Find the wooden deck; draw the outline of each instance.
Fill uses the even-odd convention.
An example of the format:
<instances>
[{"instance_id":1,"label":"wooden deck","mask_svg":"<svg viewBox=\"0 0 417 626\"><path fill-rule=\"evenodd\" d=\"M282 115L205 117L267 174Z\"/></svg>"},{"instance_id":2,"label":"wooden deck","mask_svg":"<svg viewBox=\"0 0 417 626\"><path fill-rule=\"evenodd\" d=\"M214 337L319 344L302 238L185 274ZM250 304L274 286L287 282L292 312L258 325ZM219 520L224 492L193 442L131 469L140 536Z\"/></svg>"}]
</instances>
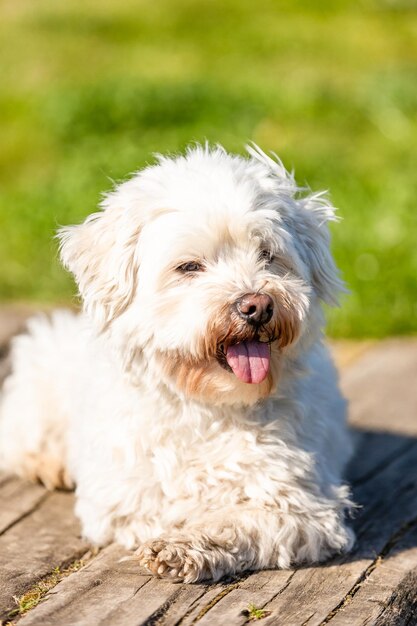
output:
<instances>
[{"instance_id":1,"label":"wooden deck","mask_svg":"<svg viewBox=\"0 0 417 626\"><path fill-rule=\"evenodd\" d=\"M10 476L0 475L0 619L23 626L121 626L158 625L164 626L219 625L236 626L254 622L267 626L315 626L327 624L334 626L417 624L417 339L355 344L334 343L335 355L341 367L343 389L350 402L350 418L356 441L356 454L349 471L355 501L360 505L352 522L358 539L352 554L318 567L301 568L294 571L264 571L216 584L181 585L153 579L131 561L120 561L126 553L114 544L94 555L80 536L79 526L73 514L73 494L48 492L38 485L26 483ZM0 346L15 327L17 318L13 315L0 320Z\"/></svg>"}]
</instances>

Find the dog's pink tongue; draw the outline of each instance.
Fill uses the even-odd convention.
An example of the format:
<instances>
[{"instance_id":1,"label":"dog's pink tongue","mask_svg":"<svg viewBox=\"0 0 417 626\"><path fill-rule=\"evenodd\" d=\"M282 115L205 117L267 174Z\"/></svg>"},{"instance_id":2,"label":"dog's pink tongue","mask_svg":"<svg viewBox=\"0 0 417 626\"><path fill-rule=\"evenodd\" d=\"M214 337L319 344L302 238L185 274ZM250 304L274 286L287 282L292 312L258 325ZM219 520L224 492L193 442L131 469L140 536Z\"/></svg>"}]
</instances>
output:
<instances>
[{"instance_id":1,"label":"dog's pink tongue","mask_svg":"<svg viewBox=\"0 0 417 626\"><path fill-rule=\"evenodd\" d=\"M270 357L269 345L258 341L246 341L233 345L229 346L226 353L226 360L236 376L245 383L261 383L266 377L269 371Z\"/></svg>"}]
</instances>

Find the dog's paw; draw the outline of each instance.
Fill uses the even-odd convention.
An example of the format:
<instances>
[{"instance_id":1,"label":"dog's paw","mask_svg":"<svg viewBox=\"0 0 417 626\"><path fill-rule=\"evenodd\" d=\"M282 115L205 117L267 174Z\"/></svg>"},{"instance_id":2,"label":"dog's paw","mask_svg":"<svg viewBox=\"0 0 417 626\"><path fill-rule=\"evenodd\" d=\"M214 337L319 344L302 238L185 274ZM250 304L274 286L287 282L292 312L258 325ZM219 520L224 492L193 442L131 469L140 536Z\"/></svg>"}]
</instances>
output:
<instances>
[{"instance_id":1,"label":"dog's paw","mask_svg":"<svg viewBox=\"0 0 417 626\"><path fill-rule=\"evenodd\" d=\"M70 490L74 489L74 483L69 474L64 464L62 459L55 455L44 453L33 453L26 454L19 466L17 473L23 477L35 482L40 482L49 490L59 489Z\"/></svg>"},{"instance_id":2,"label":"dog's paw","mask_svg":"<svg viewBox=\"0 0 417 626\"><path fill-rule=\"evenodd\" d=\"M206 577L206 573L204 565L204 559L201 553L195 550L186 542L178 542L161 539L156 539L148 541L137 550L136 555L139 559L139 563L154 575L160 578L165 578L175 582L183 582L190 583L199 581Z\"/></svg>"}]
</instances>

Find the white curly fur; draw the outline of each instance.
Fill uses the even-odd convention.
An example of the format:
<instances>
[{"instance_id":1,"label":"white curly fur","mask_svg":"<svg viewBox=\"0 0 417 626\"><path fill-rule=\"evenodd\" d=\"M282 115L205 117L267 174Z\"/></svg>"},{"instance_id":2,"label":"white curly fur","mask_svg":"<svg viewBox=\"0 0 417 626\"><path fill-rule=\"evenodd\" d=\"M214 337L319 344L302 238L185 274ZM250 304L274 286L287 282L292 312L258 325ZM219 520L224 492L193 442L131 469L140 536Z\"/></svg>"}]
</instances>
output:
<instances>
[{"instance_id":1,"label":"white curly fur","mask_svg":"<svg viewBox=\"0 0 417 626\"><path fill-rule=\"evenodd\" d=\"M220 147L194 146L183 157L157 157L157 161L105 196L100 209L82 224L60 230L62 261L75 276L84 305L83 316L57 310L50 319L40 316L29 321L28 334L15 338L12 350L13 371L5 383L1 404L0 437L0 466L24 476L41 479L48 487L76 485L76 509L86 538L101 545L114 540L136 550L140 562L156 575L187 582L215 579L248 569L279 567L322 560L350 548L354 537L343 521L349 502L341 474L351 451L345 423L345 403L338 390L337 375L323 341L321 300L333 305L342 286L329 247L328 221L336 218L325 195L301 191L281 164L255 147L248 147L249 158L229 155ZM246 328L233 317L233 303L246 293L267 293L273 300L271 359L269 377L260 384L245 383L219 364L216 351L226 329L230 344L245 338ZM182 264L198 260L203 270L186 274L178 269ZM259 251L267 249L271 262Z\"/></svg>"}]
</instances>

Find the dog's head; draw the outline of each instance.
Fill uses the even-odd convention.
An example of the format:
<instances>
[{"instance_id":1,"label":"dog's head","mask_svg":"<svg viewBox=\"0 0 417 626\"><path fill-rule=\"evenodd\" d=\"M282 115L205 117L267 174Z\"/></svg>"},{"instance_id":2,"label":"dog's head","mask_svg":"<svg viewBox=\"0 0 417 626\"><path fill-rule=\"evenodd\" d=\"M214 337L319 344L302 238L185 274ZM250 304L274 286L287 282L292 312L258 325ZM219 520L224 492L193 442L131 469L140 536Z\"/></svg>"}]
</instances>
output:
<instances>
[{"instance_id":1,"label":"dog's head","mask_svg":"<svg viewBox=\"0 0 417 626\"><path fill-rule=\"evenodd\" d=\"M334 211L322 194L302 194L280 162L273 160L256 148L249 148L249 159L229 155L222 148L194 147L178 158L159 158L157 164L147 168L106 196L100 212L93 214L81 225L60 230L63 263L76 277L86 312L100 330L106 332L122 354L126 369L140 362L142 374L148 372L188 397L212 403L253 403L271 393L275 387L286 358L293 358L297 347L315 339L321 329L321 300L333 305L341 285L330 251L327 222L334 218Z\"/></svg>"}]
</instances>

